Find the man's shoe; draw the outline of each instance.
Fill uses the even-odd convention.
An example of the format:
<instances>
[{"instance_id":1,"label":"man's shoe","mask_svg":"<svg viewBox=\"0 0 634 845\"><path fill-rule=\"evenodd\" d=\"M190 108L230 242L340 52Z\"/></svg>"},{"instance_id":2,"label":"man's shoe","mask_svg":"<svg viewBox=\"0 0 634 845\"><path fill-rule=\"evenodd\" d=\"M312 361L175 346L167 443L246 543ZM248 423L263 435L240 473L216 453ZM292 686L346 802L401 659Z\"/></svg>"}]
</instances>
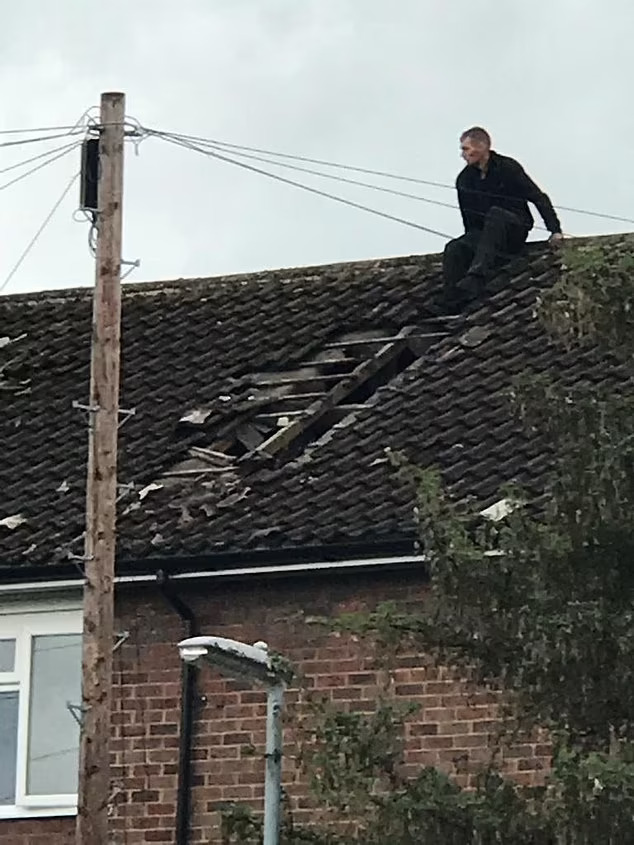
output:
<instances>
[{"instance_id":1,"label":"man's shoe","mask_svg":"<svg viewBox=\"0 0 634 845\"><path fill-rule=\"evenodd\" d=\"M458 283L456 287L466 298L471 299L479 298L484 295L485 287L485 280L482 276L472 273L467 273Z\"/></svg>"},{"instance_id":2,"label":"man's shoe","mask_svg":"<svg viewBox=\"0 0 634 845\"><path fill-rule=\"evenodd\" d=\"M450 319L460 315L462 309L459 303L452 298L442 297L437 297L425 304L425 313L431 317L438 319Z\"/></svg>"}]
</instances>

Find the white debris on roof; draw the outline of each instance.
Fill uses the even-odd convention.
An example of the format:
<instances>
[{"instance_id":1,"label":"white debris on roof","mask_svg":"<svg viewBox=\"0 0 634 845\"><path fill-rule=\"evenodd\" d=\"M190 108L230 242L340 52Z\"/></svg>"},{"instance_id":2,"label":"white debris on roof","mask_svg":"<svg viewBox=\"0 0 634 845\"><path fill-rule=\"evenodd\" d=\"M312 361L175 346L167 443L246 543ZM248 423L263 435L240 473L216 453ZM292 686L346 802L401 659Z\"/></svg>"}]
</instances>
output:
<instances>
[{"instance_id":1,"label":"white debris on roof","mask_svg":"<svg viewBox=\"0 0 634 845\"><path fill-rule=\"evenodd\" d=\"M65 493L69 491L70 487L67 480L66 479L56 488L56 492L63 493Z\"/></svg>"},{"instance_id":2,"label":"white debris on roof","mask_svg":"<svg viewBox=\"0 0 634 845\"><path fill-rule=\"evenodd\" d=\"M210 415L210 411L207 409L194 409L184 414L180 419L180 423L189 423L195 425L202 425Z\"/></svg>"},{"instance_id":3,"label":"white debris on roof","mask_svg":"<svg viewBox=\"0 0 634 845\"><path fill-rule=\"evenodd\" d=\"M27 521L25 517L21 514L16 514L14 515L8 516L0 520L0 527L5 527L12 531Z\"/></svg>"},{"instance_id":4,"label":"white debris on roof","mask_svg":"<svg viewBox=\"0 0 634 845\"><path fill-rule=\"evenodd\" d=\"M0 337L0 349L12 343L15 343L23 339L27 336L26 333L24 333L14 338L11 338L7 336Z\"/></svg>"},{"instance_id":5,"label":"white debris on roof","mask_svg":"<svg viewBox=\"0 0 634 845\"><path fill-rule=\"evenodd\" d=\"M139 491L139 499L142 500L151 492L157 490L162 489L164 485L156 483L151 483Z\"/></svg>"},{"instance_id":6,"label":"white debris on roof","mask_svg":"<svg viewBox=\"0 0 634 845\"><path fill-rule=\"evenodd\" d=\"M481 516L494 522L500 521L510 514L518 505L518 503L504 497L479 513Z\"/></svg>"}]
</instances>

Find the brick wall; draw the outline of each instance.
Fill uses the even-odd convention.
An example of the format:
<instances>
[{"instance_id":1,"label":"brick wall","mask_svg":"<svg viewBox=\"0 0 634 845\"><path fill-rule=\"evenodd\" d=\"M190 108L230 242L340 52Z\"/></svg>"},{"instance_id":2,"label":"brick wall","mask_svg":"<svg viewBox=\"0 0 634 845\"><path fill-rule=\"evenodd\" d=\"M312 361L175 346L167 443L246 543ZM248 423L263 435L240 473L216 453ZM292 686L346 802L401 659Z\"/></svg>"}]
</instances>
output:
<instances>
[{"instance_id":1,"label":"brick wall","mask_svg":"<svg viewBox=\"0 0 634 845\"><path fill-rule=\"evenodd\" d=\"M0 845L74 845L75 820L71 818L49 818L41 819L8 821L0 820Z\"/></svg>"},{"instance_id":2,"label":"brick wall","mask_svg":"<svg viewBox=\"0 0 634 845\"><path fill-rule=\"evenodd\" d=\"M176 799L181 667L175 643L185 635L182 623L152 586L121 592L117 601L118 627L131 631L129 640L116 652L113 727L114 776L120 791L113 819L113 841L127 845L173 842ZM375 658L350 637L328 635L305 617L330 615L371 605L380 600L423 598L425 587L421 578L398 574L221 583L194 587L178 584L182 596L196 611L202 631L252 642L262 638L301 667L311 688L328 695L343 707L361 711L371 709L383 676ZM205 666L200 670L195 725L192 843L217 842L215 801L247 801L259 805L262 797L265 700L263 692L239 681L222 679ZM460 783L468 784L472 765L487 759L490 732L495 728L496 699L488 693L467 688L446 671L425 669L418 657L401 656L393 680L396 694L417 701L422 707L407 725L406 763L414 771L422 765L434 764L454 773ZM0 845L65 845L72 840L72 819L0 822ZM533 783L548 763L548 746L534 742L507 749L505 766L519 781ZM311 813L307 788L293 767L293 746L286 742L285 781L299 818ZM295 697L291 690L286 696L291 707Z\"/></svg>"}]
</instances>

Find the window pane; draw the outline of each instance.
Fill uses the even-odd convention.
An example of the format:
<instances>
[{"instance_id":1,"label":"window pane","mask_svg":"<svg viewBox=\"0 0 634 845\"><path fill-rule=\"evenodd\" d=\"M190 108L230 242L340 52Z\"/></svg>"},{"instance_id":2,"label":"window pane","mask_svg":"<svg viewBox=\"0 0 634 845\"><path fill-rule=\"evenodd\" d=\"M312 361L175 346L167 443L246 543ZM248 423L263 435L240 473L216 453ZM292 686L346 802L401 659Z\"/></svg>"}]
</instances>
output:
<instances>
[{"instance_id":1,"label":"window pane","mask_svg":"<svg viewBox=\"0 0 634 845\"><path fill-rule=\"evenodd\" d=\"M15 804L16 764L18 717L18 700L19 696L17 691L0 691L0 806Z\"/></svg>"},{"instance_id":2,"label":"window pane","mask_svg":"<svg viewBox=\"0 0 634 845\"><path fill-rule=\"evenodd\" d=\"M71 794L77 792L77 780L79 741L79 726L67 704L79 706L81 702L81 634L37 636L33 638L30 699L29 740L27 766L27 795Z\"/></svg>"},{"instance_id":3,"label":"window pane","mask_svg":"<svg viewBox=\"0 0 634 845\"><path fill-rule=\"evenodd\" d=\"M12 672L14 671L15 649L15 641L11 639L0 639L0 673Z\"/></svg>"}]
</instances>

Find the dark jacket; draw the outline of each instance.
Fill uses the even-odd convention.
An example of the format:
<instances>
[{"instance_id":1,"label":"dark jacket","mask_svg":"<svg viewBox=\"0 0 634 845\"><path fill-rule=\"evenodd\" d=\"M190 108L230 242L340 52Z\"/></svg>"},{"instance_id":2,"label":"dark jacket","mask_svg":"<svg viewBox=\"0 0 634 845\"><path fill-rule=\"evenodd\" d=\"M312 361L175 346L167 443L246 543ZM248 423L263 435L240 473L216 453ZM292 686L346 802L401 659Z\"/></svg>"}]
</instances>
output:
<instances>
[{"instance_id":1,"label":"dark jacket","mask_svg":"<svg viewBox=\"0 0 634 845\"><path fill-rule=\"evenodd\" d=\"M536 185L516 160L491 151L488 167L484 178L478 166L466 165L457 178L456 184L460 208L466 232L483 228L485 215L491 207L498 206L515 213L529 230L533 227L534 221L527 203L532 202L539 212L548 230L552 233L561 233L561 225L549 197Z\"/></svg>"}]
</instances>

